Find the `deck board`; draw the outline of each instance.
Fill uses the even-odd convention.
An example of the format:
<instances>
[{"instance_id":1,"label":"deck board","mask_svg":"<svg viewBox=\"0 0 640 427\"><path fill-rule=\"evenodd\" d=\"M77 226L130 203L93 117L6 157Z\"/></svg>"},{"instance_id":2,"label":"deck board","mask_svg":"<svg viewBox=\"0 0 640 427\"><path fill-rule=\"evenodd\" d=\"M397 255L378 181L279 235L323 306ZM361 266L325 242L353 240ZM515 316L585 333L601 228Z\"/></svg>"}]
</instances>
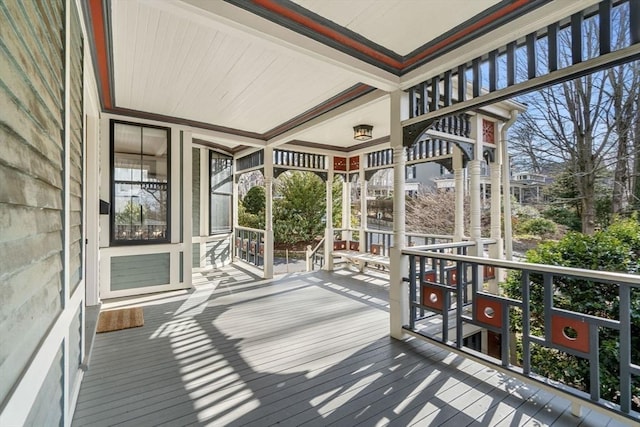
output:
<instances>
[{"instance_id":1,"label":"deck board","mask_svg":"<svg viewBox=\"0 0 640 427\"><path fill-rule=\"evenodd\" d=\"M144 306L145 326L97 335L74 415L73 426L146 426L167 425L262 426L484 425L607 425L609 417L587 411L581 419L570 414L569 401L526 385L475 362L414 338L402 342L389 338L388 285L385 276L377 272L356 272L344 269L332 273L322 272L286 275L270 281L258 279L232 266L195 277L196 291L165 294L139 300L105 301L105 308L140 305Z\"/></svg>"}]
</instances>

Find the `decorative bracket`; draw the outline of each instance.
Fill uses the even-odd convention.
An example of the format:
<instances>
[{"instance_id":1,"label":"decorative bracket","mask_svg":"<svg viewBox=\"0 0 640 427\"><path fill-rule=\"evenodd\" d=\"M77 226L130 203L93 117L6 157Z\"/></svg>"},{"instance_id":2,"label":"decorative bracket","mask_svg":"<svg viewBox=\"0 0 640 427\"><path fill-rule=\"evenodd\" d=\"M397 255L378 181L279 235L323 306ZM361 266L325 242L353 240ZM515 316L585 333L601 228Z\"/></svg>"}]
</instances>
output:
<instances>
[{"instance_id":1,"label":"decorative bracket","mask_svg":"<svg viewBox=\"0 0 640 427\"><path fill-rule=\"evenodd\" d=\"M463 162L466 163L466 162L474 159L474 145L473 143L457 141L450 141L460 148L463 154Z\"/></svg>"},{"instance_id":2,"label":"decorative bracket","mask_svg":"<svg viewBox=\"0 0 640 427\"><path fill-rule=\"evenodd\" d=\"M435 124L435 120L432 119L416 123L403 127L403 147L410 147L419 140L421 136Z\"/></svg>"},{"instance_id":3,"label":"decorative bracket","mask_svg":"<svg viewBox=\"0 0 640 427\"><path fill-rule=\"evenodd\" d=\"M308 171L301 171L303 172L307 172L312 173L316 175L324 182L326 182L328 178L328 173L324 172L310 170ZM273 176L274 178L278 178L281 174L292 169L286 168L274 168L273 171Z\"/></svg>"},{"instance_id":4,"label":"decorative bracket","mask_svg":"<svg viewBox=\"0 0 640 427\"><path fill-rule=\"evenodd\" d=\"M495 148L491 147L485 147L483 151L483 157L487 164L491 162L491 163L495 162Z\"/></svg>"},{"instance_id":5,"label":"decorative bracket","mask_svg":"<svg viewBox=\"0 0 640 427\"><path fill-rule=\"evenodd\" d=\"M243 172L241 171L234 174L234 181L236 184L239 183L240 177L247 173L258 171L262 174L263 178L264 176L264 169L262 166L261 168L255 169L249 172Z\"/></svg>"}]
</instances>

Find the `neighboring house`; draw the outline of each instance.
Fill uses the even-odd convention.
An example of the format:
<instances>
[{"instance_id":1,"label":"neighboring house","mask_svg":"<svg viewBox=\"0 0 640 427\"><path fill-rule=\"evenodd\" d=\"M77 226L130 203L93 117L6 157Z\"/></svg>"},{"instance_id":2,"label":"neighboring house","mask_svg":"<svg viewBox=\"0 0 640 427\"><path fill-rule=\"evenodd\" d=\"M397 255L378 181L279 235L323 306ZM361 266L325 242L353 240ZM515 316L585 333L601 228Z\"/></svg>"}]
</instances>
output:
<instances>
[{"instance_id":1,"label":"neighboring house","mask_svg":"<svg viewBox=\"0 0 640 427\"><path fill-rule=\"evenodd\" d=\"M512 195L518 203L525 204L539 204L545 202L544 188L552 182L552 179L543 174L528 172L518 172L513 174L512 178L510 182Z\"/></svg>"},{"instance_id":2,"label":"neighboring house","mask_svg":"<svg viewBox=\"0 0 640 427\"><path fill-rule=\"evenodd\" d=\"M513 174L510 180L510 192L517 202L523 204L537 204L545 202L544 188L552 182L552 179L545 175L528 172L518 172ZM491 179L487 165L483 163L481 179L481 191L483 203L490 198L491 192ZM435 178L436 188L442 191L454 191L454 180L453 175L449 173L445 173L439 178ZM465 192L468 192L468 177L466 180Z\"/></svg>"}]
</instances>

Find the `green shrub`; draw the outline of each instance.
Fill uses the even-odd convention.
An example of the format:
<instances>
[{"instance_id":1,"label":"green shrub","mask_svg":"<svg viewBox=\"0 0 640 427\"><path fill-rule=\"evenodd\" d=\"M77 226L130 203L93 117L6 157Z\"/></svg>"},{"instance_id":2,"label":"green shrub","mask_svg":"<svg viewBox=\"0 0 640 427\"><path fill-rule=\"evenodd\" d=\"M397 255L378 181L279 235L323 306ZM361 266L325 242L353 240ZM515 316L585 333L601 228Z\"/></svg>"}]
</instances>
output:
<instances>
[{"instance_id":1,"label":"green shrub","mask_svg":"<svg viewBox=\"0 0 640 427\"><path fill-rule=\"evenodd\" d=\"M544 218L534 218L523 221L518 224L518 231L525 234L529 234L537 236L543 236L547 235L554 234L557 230L556 224L552 221Z\"/></svg>"},{"instance_id":2,"label":"green shrub","mask_svg":"<svg viewBox=\"0 0 640 427\"><path fill-rule=\"evenodd\" d=\"M554 206L542 212L542 216L553 221L557 224L565 225L568 229L575 231L581 231L581 219L574 209L570 209L563 207Z\"/></svg>"},{"instance_id":3,"label":"green shrub","mask_svg":"<svg viewBox=\"0 0 640 427\"><path fill-rule=\"evenodd\" d=\"M606 229L597 232L592 236L571 232L558 242L543 243L526 254L526 262L588 269L599 271L610 271L639 274L640 238L640 223L634 218L616 222ZM618 286L565 277L556 277L554 281L554 307L615 320L619 319L619 295ZM539 374L585 391L589 391L589 364L587 360L553 349L533 345L531 354L533 371ZM601 393L603 398L616 402L618 398L619 378L619 359L617 353L619 336L617 330L601 327L599 331L600 351ZM540 274L530 274L530 326L532 335L544 336L543 279ZM640 361L640 290L636 289L631 291L631 314L632 360ZM513 272L502 286L506 296L518 299L522 298L521 273ZM632 384L635 411L640 408L640 377L633 377ZM513 333L522 334L520 313L514 312L511 317ZM519 338L517 344L521 358L522 344Z\"/></svg>"}]
</instances>

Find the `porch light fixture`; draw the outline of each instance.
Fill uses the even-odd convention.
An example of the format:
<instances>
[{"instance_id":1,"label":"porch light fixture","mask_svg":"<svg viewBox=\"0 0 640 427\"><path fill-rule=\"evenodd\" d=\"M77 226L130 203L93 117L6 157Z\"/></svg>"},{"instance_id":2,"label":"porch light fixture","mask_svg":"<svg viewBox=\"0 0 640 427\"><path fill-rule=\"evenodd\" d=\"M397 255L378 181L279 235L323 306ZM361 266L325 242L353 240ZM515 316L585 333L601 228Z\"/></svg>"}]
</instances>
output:
<instances>
[{"instance_id":1,"label":"porch light fixture","mask_svg":"<svg viewBox=\"0 0 640 427\"><path fill-rule=\"evenodd\" d=\"M355 126L354 127L354 139L359 141L363 141L370 140L372 137L372 132L373 126L369 125L362 124Z\"/></svg>"}]
</instances>

